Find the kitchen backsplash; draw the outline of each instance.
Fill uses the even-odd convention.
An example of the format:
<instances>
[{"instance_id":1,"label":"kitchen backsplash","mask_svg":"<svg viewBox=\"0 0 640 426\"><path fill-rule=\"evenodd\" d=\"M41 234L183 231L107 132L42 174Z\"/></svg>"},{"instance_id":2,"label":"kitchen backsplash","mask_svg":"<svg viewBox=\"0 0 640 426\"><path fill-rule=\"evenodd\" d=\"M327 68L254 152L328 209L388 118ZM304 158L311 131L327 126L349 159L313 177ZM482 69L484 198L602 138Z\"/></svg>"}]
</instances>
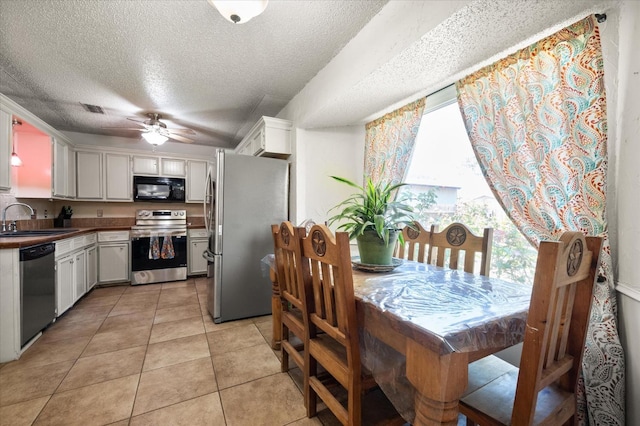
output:
<instances>
[{"instance_id":1,"label":"kitchen backsplash","mask_svg":"<svg viewBox=\"0 0 640 426\"><path fill-rule=\"evenodd\" d=\"M197 226L203 225L203 209L200 203L152 203L128 202L124 203L75 201L71 200L17 199L12 194L0 194L0 212L9 204L16 202L26 203L36 210L36 214L38 221L20 229L29 229L32 225L36 228L45 228L53 226L53 218L57 217L63 206L71 206L72 212L72 226L78 227L91 226L95 223L112 223L114 224L101 226L130 226L128 221L134 222L135 212L140 209L187 209L187 222ZM24 207L12 207L7 211L6 220L30 221L30 212ZM40 223L40 219L52 222L49 226L40 226L46 222ZM99 221L93 219L104 219Z\"/></svg>"}]
</instances>

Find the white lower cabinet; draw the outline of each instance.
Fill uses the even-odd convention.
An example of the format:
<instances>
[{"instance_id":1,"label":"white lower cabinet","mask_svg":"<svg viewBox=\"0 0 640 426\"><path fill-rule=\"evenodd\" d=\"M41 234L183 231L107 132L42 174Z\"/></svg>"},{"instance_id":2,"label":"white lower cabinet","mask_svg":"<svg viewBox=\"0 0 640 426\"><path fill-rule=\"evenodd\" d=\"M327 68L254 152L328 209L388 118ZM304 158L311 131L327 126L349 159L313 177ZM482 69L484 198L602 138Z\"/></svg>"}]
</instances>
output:
<instances>
[{"instance_id":1,"label":"white lower cabinet","mask_svg":"<svg viewBox=\"0 0 640 426\"><path fill-rule=\"evenodd\" d=\"M98 283L104 283L123 282L130 281L130 243L128 231L107 231L98 233Z\"/></svg>"},{"instance_id":2,"label":"white lower cabinet","mask_svg":"<svg viewBox=\"0 0 640 426\"><path fill-rule=\"evenodd\" d=\"M94 245L85 249L86 263L86 290L87 292L93 288L97 284L98 280L98 262L97 247L94 243Z\"/></svg>"},{"instance_id":3,"label":"white lower cabinet","mask_svg":"<svg viewBox=\"0 0 640 426\"><path fill-rule=\"evenodd\" d=\"M74 276L73 255L68 255L56 260L56 296L57 316L61 315L69 309L74 303Z\"/></svg>"},{"instance_id":4,"label":"white lower cabinet","mask_svg":"<svg viewBox=\"0 0 640 426\"><path fill-rule=\"evenodd\" d=\"M190 229L188 232L188 275L206 274L207 270L207 262L202 255L207 248L208 244L207 232L203 229Z\"/></svg>"},{"instance_id":5,"label":"white lower cabinet","mask_svg":"<svg viewBox=\"0 0 640 426\"><path fill-rule=\"evenodd\" d=\"M83 296L86 292L86 254L85 250L80 250L74 254L72 259L73 275L73 301L74 303Z\"/></svg>"},{"instance_id":6,"label":"white lower cabinet","mask_svg":"<svg viewBox=\"0 0 640 426\"><path fill-rule=\"evenodd\" d=\"M91 262L96 263L90 258L89 253L94 253L92 257L95 260L96 238L96 234L89 234L85 235L56 241L56 288L57 316L61 315L65 312L89 290L95 285L95 279L91 285L89 271L92 267L95 271L95 266L91 266Z\"/></svg>"}]
</instances>

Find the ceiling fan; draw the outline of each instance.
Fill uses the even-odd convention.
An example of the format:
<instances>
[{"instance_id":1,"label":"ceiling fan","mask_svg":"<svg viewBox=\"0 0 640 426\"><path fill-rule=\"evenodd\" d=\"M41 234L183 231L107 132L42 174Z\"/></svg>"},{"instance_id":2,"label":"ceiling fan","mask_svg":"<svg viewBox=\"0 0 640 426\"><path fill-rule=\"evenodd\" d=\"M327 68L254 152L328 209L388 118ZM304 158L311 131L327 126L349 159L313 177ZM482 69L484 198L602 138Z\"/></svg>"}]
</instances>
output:
<instances>
[{"instance_id":1,"label":"ceiling fan","mask_svg":"<svg viewBox=\"0 0 640 426\"><path fill-rule=\"evenodd\" d=\"M179 142L187 143L191 143L194 141L182 135L195 135L194 131L190 129L169 129L165 123L160 120L162 116L158 113L146 113L149 119L142 121L135 118L126 117L127 119L135 122L142 126L142 128L119 128L123 130L138 130L142 132L142 137L151 144L156 146L161 145L169 139L175 140Z\"/></svg>"}]
</instances>

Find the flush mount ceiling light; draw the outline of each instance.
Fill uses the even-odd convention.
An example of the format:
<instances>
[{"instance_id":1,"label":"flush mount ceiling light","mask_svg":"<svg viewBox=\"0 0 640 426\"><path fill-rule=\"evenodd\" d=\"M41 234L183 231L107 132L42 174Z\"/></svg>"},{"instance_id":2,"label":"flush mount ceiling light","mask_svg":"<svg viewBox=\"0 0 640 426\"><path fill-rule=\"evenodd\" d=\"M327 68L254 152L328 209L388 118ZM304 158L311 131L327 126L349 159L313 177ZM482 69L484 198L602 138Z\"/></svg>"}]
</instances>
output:
<instances>
[{"instance_id":1,"label":"flush mount ceiling light","mask_svg":"<svg viewBox=\"0 0 640 426\"><path fill-rule=\"evenodd\" d=\"M206 0L220 12L223 17L231 22L238 24L246 23L253 18L261 14L265 9L268 3L268 0Z\"/></svg>"},{"instance_id":2,"label":"flush mount ceiling light","mask_svg":"<svg viewBox=\"0 0 640 426\"><path fill-rule=\"evenodd\" d=\"M168 137L161 134L159 131L154 129L150 129L149 131L142 133L142 137L149 143L155 146L158 146L164 144L168 139Z\"/></svg>"}]
</instances>

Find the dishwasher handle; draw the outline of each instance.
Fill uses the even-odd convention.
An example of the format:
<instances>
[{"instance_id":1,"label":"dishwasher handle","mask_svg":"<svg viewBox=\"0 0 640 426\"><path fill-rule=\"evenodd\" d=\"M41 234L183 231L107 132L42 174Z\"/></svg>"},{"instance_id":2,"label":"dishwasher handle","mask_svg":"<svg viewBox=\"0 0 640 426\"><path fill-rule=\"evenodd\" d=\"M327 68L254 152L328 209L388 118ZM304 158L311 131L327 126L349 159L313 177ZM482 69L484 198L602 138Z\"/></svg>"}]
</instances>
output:
<instances>
[{"instance_id":1,"label":"dishwasher handle","mask_svg":"<svg viewBox=\"0 0 640 426\"><path fill-rule=\"evenodd\" d=\"M55 252L55 243L45 243L42 244L26 247L20 249L20 261L26 261L38 259L42 257L46 256Z\"/></svg>"}]
</instances>

